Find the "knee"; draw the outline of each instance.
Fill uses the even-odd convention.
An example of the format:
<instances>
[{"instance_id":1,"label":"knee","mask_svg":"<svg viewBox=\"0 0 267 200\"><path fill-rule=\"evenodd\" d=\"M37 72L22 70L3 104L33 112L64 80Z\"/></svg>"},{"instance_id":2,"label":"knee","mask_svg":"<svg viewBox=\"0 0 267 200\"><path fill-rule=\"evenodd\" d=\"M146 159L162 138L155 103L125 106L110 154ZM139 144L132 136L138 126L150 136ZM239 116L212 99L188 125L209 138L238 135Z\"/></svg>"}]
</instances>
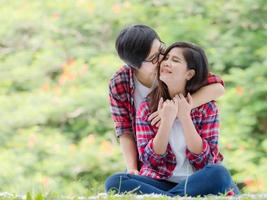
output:
<instances>
[{"instance_id":1,"label":"knee","mask_svg":"<svg viewBox=\"0 0 267 200\"><path fill-rule=\"evenodd\" d=\"M127 174L123 173L117 173L115 174L114 174L108 177L105 182L105 190L106 192L113 191L116 193L118 193L120 189L120 186L123 180L127 179Z\"/></svg>"},{"instance_id":2,"label":"knee","mask_svg":"<svg viewBox=\"0 0 267 200\"><path fill-rule=\"evenodd\" d=\"M232 182L230 173L229 172L224 166L220 165L210 165L208 170L209 170L211 178L215 181L222 190L226 190L230 188Z\"/></svg>"}]
</instances>

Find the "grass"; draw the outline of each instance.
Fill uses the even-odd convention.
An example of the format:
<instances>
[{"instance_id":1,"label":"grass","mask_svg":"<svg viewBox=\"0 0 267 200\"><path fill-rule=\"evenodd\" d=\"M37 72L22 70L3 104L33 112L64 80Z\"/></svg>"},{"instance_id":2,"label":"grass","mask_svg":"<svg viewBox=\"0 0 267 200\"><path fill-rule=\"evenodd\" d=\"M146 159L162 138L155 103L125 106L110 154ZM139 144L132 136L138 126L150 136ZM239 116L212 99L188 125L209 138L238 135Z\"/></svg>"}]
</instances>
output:
<instances>
[{"instance_id":1,"label":"grass","mask_svg":"<svg viewBox=\"0 0 267 200\"><path fill-rule=\"evenodd\" d=\"M96 196L64 196L58 195L55 193L50 193L47 195L45 195L41 193L34 194L28 193L25 195L18 195L5 192L1 193L0 194L0 200L137 200L151 200L149 199L156 200L214 200L212 199L221 200L236 200L234 199L243 200L250 200L254 199L259 200L267 200L267 194L242 194L241 196L237 197L216 196L198 197L178 197L172 198L164 196L158 195L136 195L132 194L122 195L108 195L104 193L100 193Z\"/></svg>"}]
</instances>

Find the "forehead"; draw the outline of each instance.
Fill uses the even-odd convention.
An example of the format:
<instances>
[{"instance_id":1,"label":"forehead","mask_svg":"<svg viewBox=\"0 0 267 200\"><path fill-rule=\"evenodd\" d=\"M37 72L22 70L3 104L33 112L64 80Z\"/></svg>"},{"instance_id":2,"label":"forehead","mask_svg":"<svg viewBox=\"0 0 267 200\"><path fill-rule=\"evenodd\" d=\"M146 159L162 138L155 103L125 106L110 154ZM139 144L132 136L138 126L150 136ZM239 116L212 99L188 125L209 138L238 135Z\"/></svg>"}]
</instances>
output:
<instances>
[{"instance_id":1,"label":"forehead","mask_svg":"<svg viewBox=\"0 0 267 200\"><path fill-rule=\"evenodd\" d=\"M176 47L172 49L168 52L168 55L173 56L180 57L178 58L183 58L183 52L182 48Z\"/></svg>"}]
</instances>

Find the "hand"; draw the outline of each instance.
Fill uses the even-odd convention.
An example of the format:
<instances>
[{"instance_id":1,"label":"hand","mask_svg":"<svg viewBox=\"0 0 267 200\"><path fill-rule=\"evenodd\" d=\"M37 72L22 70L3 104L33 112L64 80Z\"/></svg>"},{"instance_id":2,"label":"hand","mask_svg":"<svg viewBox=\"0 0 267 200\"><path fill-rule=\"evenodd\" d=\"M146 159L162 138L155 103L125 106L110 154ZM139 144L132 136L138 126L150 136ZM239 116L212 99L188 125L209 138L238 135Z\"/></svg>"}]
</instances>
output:
<instances>
[{"instance_id":1,"label":"hand","mask_svg":"<svg viewBox=\"0 0 267 200\"><path fill-rule=\"evenodd\" d=\"M183 94L176 95L175 98L178 102L179 112L177 112L177 115L180 120L186 117L190 116L191 111L193 107L193 100L190 94L188 93L187 97L185 98L183 95Z\"/></svg>"},{"instance_id":2,"label":"hand","mask_svg":"<svg viewBox=\"0 0 267 200\"><path fill-rule=\"evenodd\" d=\"M139 174L139 171L136 169L131 169L126 171L128 172L126 173L137 175Z\"/></svg>"},{"instance_id":3,"label":"hand","mask_svg":"<svg viewBox=\"0 0 267 200\"><path fill-rule=\"evenodd\" d=\"M171 101L172 100L166 100L163 104L163 106L161 110L160 111L161 120L165 122L166 123L170 123L171 126L176 117L178 110L178 102L177 98L175 98Z\"/></svg>"},{"instance_id":4,"label":"hand","mask_svg":"<svg viewBox=\"0 0 267 200\"><path fill-rule=\"evenodd\" d=\"M163 106L163 99L161 96L158 106L157 111L153 112L148 118L149 122L150 120L151 122L152 127L154 125L156 125L156 127L159 127L161 119L160 112Z\"/></svg>"}]
</instances>

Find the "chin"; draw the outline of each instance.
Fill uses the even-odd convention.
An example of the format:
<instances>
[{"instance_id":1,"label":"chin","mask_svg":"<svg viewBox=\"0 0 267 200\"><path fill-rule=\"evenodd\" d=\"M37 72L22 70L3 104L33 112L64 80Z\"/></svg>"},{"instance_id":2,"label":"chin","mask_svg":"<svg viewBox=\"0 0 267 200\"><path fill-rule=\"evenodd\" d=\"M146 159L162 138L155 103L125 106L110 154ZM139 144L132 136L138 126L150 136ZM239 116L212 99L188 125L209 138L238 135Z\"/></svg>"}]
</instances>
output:
<instances>
[{"instance_id":1,"label":"chin","mask_svg":"<svg viewBox=\"0 0 267 200\"><path fill-rule=\"evenodd\" d=\"M160 80L163 82L164 82L167 86L171 83L169 82L167 77L164 77L164 75L162 76L160 76L159 79Z\"/></svg>"}]
</instances>

